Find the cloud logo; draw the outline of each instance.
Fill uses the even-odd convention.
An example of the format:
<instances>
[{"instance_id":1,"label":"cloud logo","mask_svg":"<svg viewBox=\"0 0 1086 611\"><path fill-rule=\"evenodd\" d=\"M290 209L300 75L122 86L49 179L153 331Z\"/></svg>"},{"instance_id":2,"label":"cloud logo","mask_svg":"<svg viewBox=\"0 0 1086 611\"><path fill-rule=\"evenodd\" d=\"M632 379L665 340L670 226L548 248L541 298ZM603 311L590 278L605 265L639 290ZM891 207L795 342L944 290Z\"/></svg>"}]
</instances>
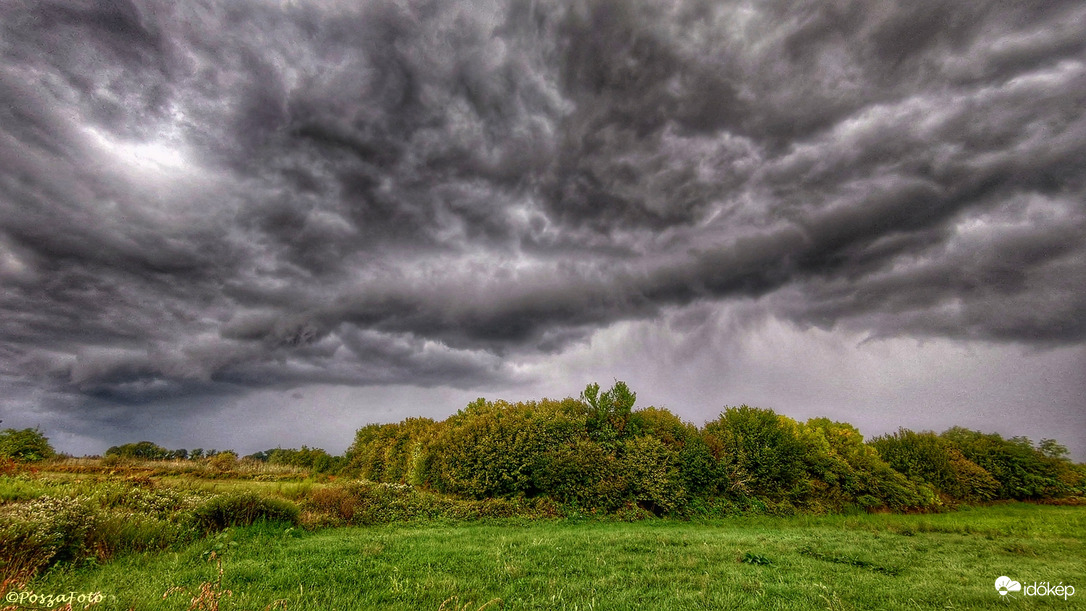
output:
<instances>
[{"instance_id":1,"label":"cloud logo","mask_svg":"<svg viewBox=\"0 0 1086 611\"><path fill-rule=\"evenodd\" d=\"M1021 591L1022 587L1020 583L1011 579L1006 576L1001 576L995 580L995 587L1001 596L1005 595L1009 592L1016 592Z\"/></svg>"}]
</instances>

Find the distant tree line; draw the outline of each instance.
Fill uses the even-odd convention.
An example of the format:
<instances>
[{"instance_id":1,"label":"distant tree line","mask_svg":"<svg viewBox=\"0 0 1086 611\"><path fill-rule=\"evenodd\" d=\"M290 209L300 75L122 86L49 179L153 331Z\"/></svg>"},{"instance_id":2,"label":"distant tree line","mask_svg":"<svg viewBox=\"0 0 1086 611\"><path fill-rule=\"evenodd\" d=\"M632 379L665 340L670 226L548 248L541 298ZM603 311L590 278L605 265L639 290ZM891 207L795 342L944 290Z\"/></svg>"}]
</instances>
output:
<instances>
[{"instance_id":1,"label":"distant tree line","mask_svg":"<svg viewBox=\"0 0 1086 611\"><path fill-rule=\"evenodd\" d=\"M310 448L304 445L299 449L288 449L278 448L261 451L242 457L247 460L298 467L318 473L334 473L340 471L346 462L343 456L334 456L319 448ZM148 441L142 441L108 448L104 455L149 460L180 460L223 459L225 454L234 460L238 458L236 453L231 450L221 451L215 449L205 450L199 447L190 451L184 449L170 450ZM229 460L218 460L223 464L229 464Z\"/></svg>"},{"instance_id":2,"label":"distant tree line","mask_svg":"<svg viewBox=\"0 0 1086 611\"><path fill-rule=\"evenodd\" d=\"M699 428L658 407L634 410L636 395L621 381L608 390L590 384L578 399L509 402L478 400L443 421L412 417L396 424L371 424L360 429L346 455L346 471L380 482L408 484L444 493L479 499L502 497L549 497L567 506L607 513L634 504L659 514L682 513L718 504L763 506L785 511L839 511L851 508L901 511L928 508L944 503L970 503L1006 499L1043 499L1086 494L1086 466L1070 462L1066 448L1049 439L1035 447L1029 440L954 428L940 434L903 430L866 441L854 426L820 417L801 423L768 409L729 406L716 419Z\"/></svg>"},{"instance_id":3,"label":"distant tree line","mask_svg":"<svg viewBox=\"0 0 1086 611\"><path fill-rule=\"evenodd\" d=\"M341 471L345 464L345 458L341 456L334 456L320 448L310 448L304 445L299 449L290 449L276 448L258 452L249 455L244 458L268 463L293 466L319 473L335 473Z\"/></svg>"},{"instance_id":4,"label":"distant tree line","mask_svg":"<svg viewBox=\"0 0 1086 611\"><path fill-rule=\"evenodd\" d=\"M205 450L201 447L190 450L182 449L170 450L149 441L142 441L109 447L106 451L104 456L114 456L122 458L132 458L148 460L199 460L205 458L210 458L222 453L215 449ZM224 452L234 453L229 450Z\"/></svg>"}]
</instances>

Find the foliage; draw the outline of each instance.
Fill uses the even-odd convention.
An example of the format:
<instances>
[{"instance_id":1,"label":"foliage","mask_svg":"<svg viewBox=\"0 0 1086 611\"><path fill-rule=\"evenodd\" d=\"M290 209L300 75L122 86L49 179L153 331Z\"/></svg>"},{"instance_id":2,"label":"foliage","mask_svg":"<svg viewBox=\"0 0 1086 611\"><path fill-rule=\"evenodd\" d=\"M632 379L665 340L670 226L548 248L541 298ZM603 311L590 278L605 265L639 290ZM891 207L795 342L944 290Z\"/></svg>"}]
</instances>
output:
<instances>
[{"instance_id":1,"label":"foliage","mask_svg":"<svg viewBox=\"0 0 1086 611\"><path fill-rule=\"evenodd\" d=\"M551 496L563 504L574 508L591 510L596 509L609 512L621 507L627 500L627 485L619 462L613 452L609 452L598 442L584 438L577 439L549 448L540 459L534 475L534 487Z\"/></svg>"},{"instance_id":2,"label":"foliage","mask_svg":"<svg viewBox=\"0 0 1086 611\"><path fill-rule=\"evenodd\" d=\"M632 409L636 400L636 394L629 389L625 382L616 381L612 388L600 394L599 383L589 384L580 396L588 410L586 424L586 429L590 438L601 443L611 443L637 434L630 425Z\"/></svg>"},{"instance_id":3,"label":"foliage","mask_svg":"<svg viewBox=\"0 0 1086 611\"><path fill-rule=\"evenodd\" d=\"M409 418L397 424L370 424L358 430L354 442L345 455L346 469L370 480L391 483L406 483L421 484L427 481L429 472L426 449L435 426L434 420L426 418Z\"/></svg>"},{"instance_id":4,"label":"foliage","mask_svg":"<svg viewBox=\"0 0 1086 611\"><path fill-rule=\"evenodd\" d=\"M704 425L704 436L722 471L727 491L734 494L752 494L777 500L802 493L806 483L804 464L805 449L798 423L769 409L761 409L744 406L726 408L719 418Z\"/></svg>"},{"instance_id":5,"label":"foliage","mask_svg":"<svg viewBox=\"0 0 1086 611\"><path fill-rule=\"evenodd\" d=\"M322 448L310 448L304 445L299 449L289 449L277 448L259 452L247 456L244 458L279 465L287 465L302 468L317 473L334 473L342 469L345 463L345 458L331 455Z\"/></svg>"},{"instance_id":6,"label":"foliage","mask_svg":"<svg viewBox=\"0 0 1086 611\"><path fill-rule=\"evenodd\" d=\"M231 526L246 526L260 521L298 523L300 514L299 508L291 502L281 499L264 496L251 492L240 492L214 496L195 509L193 513L197 527L205 531L218 531Z\"/></svg>"},{"instance_id":7,"label":"foliage","mask_svg":"<svg viewBox=\"0 0 1086 611\"><path fill-rule=\"evenodd\" d=\"M947 497L971 503L988 501L997 497L1001 485L987 470L965 457L955 444L931 432L916 432L906 429L901 429L895 433L873 439L871 445L892 468L910 478L930 485Z\"/></svg>"},{"instance_id":8,"label":"foliage","mask_svg":"<svg viewBox=\"0 0 1086 611\"><path fill-rule=\"evenodd\" d=\"M503 401L487 402L480 399L447 420L434 433L433 439L426 450L429 470L426 480L435 490L477 498L483 498L535 493L548 448L558 447L576 440L584 429L583 405L573 400L557 401L549 400L512 404Z\"/></svg>"},{"instance_id":9,"label":"foliage","mask_svg":"<svg viewBox=\"0 0 1086 611\"><path fill-rule=\"evenodd\" d=\"M96 526L99 517L93 506L84 498L72 498L43 496L28 502L19 504L0 517L0 557L4 562L3 568L6 573L16 569L31 572L35 572L59 562L82 559L89 551L88 536Z\"/></svg>"},{"instance_id":10,"label":"foliage","mask_svg":"<svg viewBox=\"0 0 1086 611\"><path fill-rule=\"evenodd\" d=\"M1047 439L1039 449L1018 441L996 443L990 436L961 432L956 439L904 430L867 442L854 426L817 417L803 424L769 410L745 406L728 408L701 429L683 421L668 410L655 407L633 410L637 395L621 380L608 389L590 383L577 399L511 402L478 399L444 421L411 418L396 424L371 424L359 430L346 458L349 472L385 484L409 484L428 490L473 499L549 498L570 512L613 513L635 507L660 515L700 515L704 513L764 511L769 513L910 510L936 507L945 502L981 502L994 499L1008 486L964 450L987 440L986 460L1017 465L1016 471L1004 465L1000 473L1032 473L1033 495L1009 498L1036 498L1082 490L1084 469L1067 462L1065 448ZM990 447L1002 448L1004 458L999 462Z\"/></svg>"},{"instance_id":11,"label":"foliage","mask_svg":"<svg viewBox=\"0 0 1086 611\"><path fill-rule=\"evenodd\" d=\"M234 469L238 464L238 457L236 453L232 451L223 451L215 454L207 459L209 466L218 471L228 471Z\"/></svg>"},{"instance_id":12,"label":"foliage","mask_svg":"<svg viewBox=\"0 0 1086 611\"><path fill-rule=\"evenodd\" d=\"M1022 437L1006 439L995 433L985 434L956 426L944 432L940 437L952 444L963 456L988 472L999 484L999 498L1010 499L1034 499L1051 498L1084 493L1086 489L1080 470L1064 457L1055 443L1047 444L1047 452L1033 446L1029 439Z\"/></svg>"},{"instance_id":13,"label":"foliage","mask_svg":"<svg viewBox=\"0 0 1086 611\"><path fill-rule=\"evenodd\" d=\"M826 418L813 418L803 425L808 448L806 469L812 485L812 500L824 503L836 511L851 505L867 509L888 508L894 510L902 510L933 505L935 499L932 489L911 481L884 461L875 448L865 443L862 434L850 424L832 421Z\"/></svg>"},{"instance_id":14,"label":"foliage","mask_svg":"<svg viewBox=\"0 0 1086 611\"><path fill-rule=\"evenodd\" d=\"M175 457L173 452L150 441L139 441L141 442L131 443L111 447L106 450L105 456L117 456L123 458L138 458L152 460L165 460Z\"/></svg>"},{"instance_id":15,"label":"foliage","mask_svg":"<svg viewBox=\"0 0 1086 611\"><path fill-rule=\"evenodd\" d=\"M684 506L688 500L688 495L681 469L680 456L674 447L666 444L658 438L650 435L643 435L624 441L620 468L626 480L629 493L638 505L657 514L673 513Z\"/></svg>"},{"instance_id":16,"label":"foliage","mask_svg":"<svg viewBox=\"0 0 1086 611\"><path fill-rule=\"evenodd\" d=\"M51 458L55 456L54 450L40 430L28 428L20 430L8 428L0 432L0 459L9 459L20 462L37 462Z\"/></svg>"}]
</instances>

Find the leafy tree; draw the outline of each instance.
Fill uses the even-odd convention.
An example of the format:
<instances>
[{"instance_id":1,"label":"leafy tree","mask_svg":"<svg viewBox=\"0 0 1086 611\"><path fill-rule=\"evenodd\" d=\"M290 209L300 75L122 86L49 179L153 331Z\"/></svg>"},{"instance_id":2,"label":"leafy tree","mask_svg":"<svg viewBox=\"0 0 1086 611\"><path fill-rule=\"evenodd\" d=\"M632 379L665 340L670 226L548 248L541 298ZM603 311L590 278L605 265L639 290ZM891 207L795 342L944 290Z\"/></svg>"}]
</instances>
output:
<instances>
[{"instance_id":1,"label":"leafy tree","mask_svg":"<svg viewBox=\"0 0 1086 611\"><path fill-rule=\"evenodd\" d=\"M592 439L604 443L611 443L637 434L629 426L632 409L636 400L636 396L623 381L616 381L612 388L602 393L598 383L588 384L580 397L587 405L589 411L586 426L588 434Z\"/></svg>"},{"instance_id":2,"label":"leafy tree","mask_svg":"<svg viewBox=\"0 0 1086 611\"><path fill-rule=\"evenodd\" d=\"M135 442L111 447L106 450L105 456L117 456L123 458L139 458L149 460L163 460L171 457L173 452L152 442L148 441Z\"/></svg>"},{"instance_id":3,"label":"leafy tree","mask_svg":"<svg viewBox=\"0 0 1086 611\"><path fill-rule=\"evenodd\" d=\"M1044 457L1055 459L1067 459L1069 456L1069 451L1067 447L1059 443L1053 439L1042 439L1038 447L1038 449Z\"/></svg>"},{"instance_id":4,"label":"leafy tree","mask_svg":"<svg viewBox=\"0 0 1086 611\"><path fill-rule=\"evenodd\" d=\"M48 440L38 428L28 428L20 430L9 428L0 432L0 457L6 458L21 462L37 462L54 457L56 453Z\"/></svg>"}]
</instances>

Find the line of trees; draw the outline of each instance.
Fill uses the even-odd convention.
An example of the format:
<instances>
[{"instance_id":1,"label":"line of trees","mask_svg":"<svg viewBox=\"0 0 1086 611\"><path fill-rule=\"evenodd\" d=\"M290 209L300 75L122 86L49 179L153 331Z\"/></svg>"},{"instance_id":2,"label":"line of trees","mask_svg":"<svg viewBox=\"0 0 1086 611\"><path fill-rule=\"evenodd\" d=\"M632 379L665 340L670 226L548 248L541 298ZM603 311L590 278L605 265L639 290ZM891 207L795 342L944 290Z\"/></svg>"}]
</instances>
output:
<instances>
[{"instance_id":1,"label":"line of trees","mask_svg":"<svg viewBox=\"0 0 1086 611\"><path fill-rule=\"evenodd\" d=\"M318 473L336 473L342 470L345 464L345 458L341 456L334 456L320 448L310 448L304 445L299 449L292 449L276 448L258 452L245 456L246 459L255 460L272 464L288 465L305 469Z\"/></svg>"},{"instance_id":2,"label":"line of trees","mask_svg":"<svg viewBox=\"0 0 1086 611\"><path fill-rule=\"evenodd\" d=\"M341 471L345 463L345 457L335 456L320 448L310 448L304 445L299 449L275 448L257 452L242 458L246 460L297 467L318 473L335 473ZM197 448L190 451L185 449L169 450L150 441L141 441L111 447L106 450L105 456L149 460L177 460L226 459L218 461L226 466L238 459L237 453L231 450L220 451L215 449L206 450Z\"/></svg>"},{"instance_id":3,"label":"line of trees","mask_svg":"<svg viewBox=\"0 0 1086 611\"><path fill-rule=\"evenodd\" d=\"M578 399L512 402L477 400L444 421L413 417L396 424L371 424L360 429L346 455L346 470L374 481L405 484L476 499L503 497L548 497L568 506L607 513L634 504L658 514L681 513L716 504L758 505L780 510L839 511L851 508L905 510L928 508L946 503L981 502L1002 499L1040 499L1086 494L1086 466L1071 463L1064 447L1048 439L1035 447L1029 440L954 428L940 434L903 430L866 441L854 426L820 417L801 423L766 408L727 407L718 418L699 428L660 408L633 409L637 394L618 381L605 392L596 384L589 385Z\"/></svg>"},{"instance_id":4,"label":"line of trees","mask_svg":"<svg viewBox=\"0 0 1086 611\"><path fill-rule=\"evenodd\" d=\"M635 505L658 514L679 514L739 506L772 511L912 510L959 503L979 503L1003 499L1034 500L1086 495L1086 465L1071 462L1066 447L1048 438L1036 445L1024 437L1005 438L957 427L939 434L904 429L866 441L853 425L818 417L802 423L770 410L745 406L725 408L719 417L699 428L660 408L634 409L636 394L622 381L607 390L591 383L578 398L517 402L477 400L443 421L412 417L395 424L373 424L360 428L345 456L333 456L321 448L271 449L246 456L246 460L293 466L317 473L350 475L384 483L403 484L472 499L505 498L550 499L569 508L608 513ZM208 460L224 471L239 464L233 451L167 449L146 440L108 448L106 457L158 460ZM38 429L0 430L0 457L21 462L44 460L56 454Z\"/></svg>"},{"instance_id":5,"label":"line of trees","mask_svg":"<svg viewBox=\"0 0 1086 611\"><path fill-rule=\"evenodd\" d=\"M214 457L225 452L234 453L230 450L222 451L214 449L205 450L201 448L196 448L192 450L183 449L170 450L149 441L141 441L109 447L106 451L104 456L115 456L121 458L129 458L149 460L197 460Z\"/></svg>"}]
</instances>

